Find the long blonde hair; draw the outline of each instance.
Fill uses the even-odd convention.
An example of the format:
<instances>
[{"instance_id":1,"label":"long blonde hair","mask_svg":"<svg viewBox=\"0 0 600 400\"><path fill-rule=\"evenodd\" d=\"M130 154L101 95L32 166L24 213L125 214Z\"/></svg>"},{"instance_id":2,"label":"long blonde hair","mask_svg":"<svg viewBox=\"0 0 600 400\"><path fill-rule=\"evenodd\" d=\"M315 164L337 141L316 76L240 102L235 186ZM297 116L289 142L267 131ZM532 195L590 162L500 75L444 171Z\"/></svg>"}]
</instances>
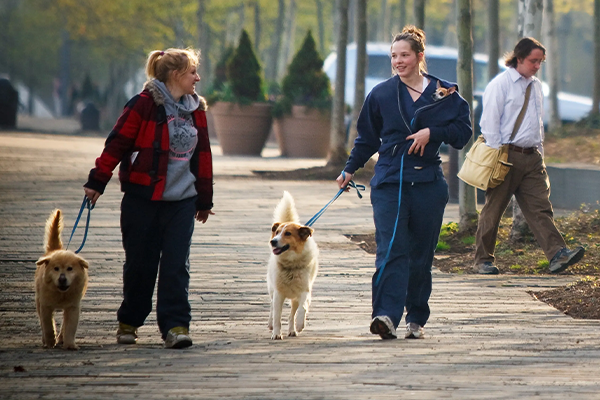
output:
<instances>
[{"instance_id":1,"label":"long blonde hair","mask_svg":"<svg viewBox=\"0 0 600 400\"><path fill-rule=\"evenodd\" d=\"M170 48L164 51L158 50L151 51L148 56L145 69L148 79L156 79L164 83L168 81L173 70L178 74L183 74L192 67L197 67L200 59L200 50L196 50L191 48L184 49L174 48Z\"/></svg>"}]
</instances>

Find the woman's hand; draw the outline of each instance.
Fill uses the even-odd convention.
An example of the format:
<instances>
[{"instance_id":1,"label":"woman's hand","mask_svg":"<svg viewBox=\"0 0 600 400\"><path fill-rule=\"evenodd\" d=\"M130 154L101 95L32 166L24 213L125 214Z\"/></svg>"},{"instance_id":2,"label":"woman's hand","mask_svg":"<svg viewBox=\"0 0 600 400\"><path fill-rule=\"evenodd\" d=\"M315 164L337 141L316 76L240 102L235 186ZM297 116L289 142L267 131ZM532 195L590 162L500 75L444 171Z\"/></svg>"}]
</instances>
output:
<instances>
[{"instance_id":1,"label":"woman's hand","mask_svg":"<svg viewBox=\"0 0 600 400\"><path fill-rule=\"evenodd\" d=\"M423 156L425 148L429 141L430 135L430 128L424 128L415 133L411 135L407 136L407 140L415 140L411 146L408 151L408 155L413 153L416 154L420 152L420 156Z\"/></svg>"},{"instance_id":2,"label":"woman's hand","mask_svg":"<svg viewBox=\"0 0 600 400\"><path fill-rule=\"evenodd\" d=\"M349 188L347 187L348 183L353 179L354 174L346 172L343 172L337 177L336 182L337 182L340 189L346 187L346 191L349 191Z\"/></svg>"},{"instance_id":3,"label":"woman's hand","mask_svg":"<svg viewBox=\"0 0 600 400\"><path fill-rule=\"evenodd\" d=\"M85 187L84 186L84 191L85 195L90 201L92 206L95 205L96 202L101 195L101 193L100 193L95 190Z\"/></svg>"},{"instance_id":4,"label":"woman's hand","mask_svg":"<svg viewBox=\"0 0 600 400\"><path fill-rule=\"evenodd\" d=\"M196 221L201 222L204 224L207 220L210 214L211 215L216 215L210 210L200 210L196 212L195 217Z\"/></svg>"}]
</instances>

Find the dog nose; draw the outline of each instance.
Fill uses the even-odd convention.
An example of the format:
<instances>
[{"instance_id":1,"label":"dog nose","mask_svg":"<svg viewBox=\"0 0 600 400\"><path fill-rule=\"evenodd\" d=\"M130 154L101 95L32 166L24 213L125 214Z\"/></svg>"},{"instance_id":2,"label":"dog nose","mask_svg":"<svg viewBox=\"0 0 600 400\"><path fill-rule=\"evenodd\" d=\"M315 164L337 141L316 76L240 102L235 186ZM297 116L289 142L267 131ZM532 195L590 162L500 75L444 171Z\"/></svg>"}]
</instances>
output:
<instances>
[{"instance_id":1,"label":"dog nose","mask_svg":"<svg viewBox=\"0 0 600 400\"><path fill-rule=\"evenodd\" d=\"M67 279L65 275L66 274L61 274L59 277L58 281L60 285L66 285L67 281Z\"/></svg>"},{"instance_id":2,"label":"dog nose","mask_svg":"<svg viewBox=\"0 0 600 400\"><path fill-rule=\"evenodd\" d=\"M276 239L272 239L270 242L271 245L273 246L277 246L278 241Z\"/></svg>"}]
</instances>

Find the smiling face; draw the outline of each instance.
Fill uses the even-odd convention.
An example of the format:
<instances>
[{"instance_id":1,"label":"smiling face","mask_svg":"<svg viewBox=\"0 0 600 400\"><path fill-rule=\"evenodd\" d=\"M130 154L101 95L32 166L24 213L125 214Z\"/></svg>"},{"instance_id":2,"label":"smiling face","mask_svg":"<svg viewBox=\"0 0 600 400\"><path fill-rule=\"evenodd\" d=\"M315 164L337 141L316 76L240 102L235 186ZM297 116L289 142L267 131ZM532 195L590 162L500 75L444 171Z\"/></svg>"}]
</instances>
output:
<instances>
[{"instance_id":1,"label":"smiling face","mask_svg":"<svg viewBox=\"0 0 600 400\"><path fill-rule=\"evenodd\" d=\"M538 72L541 67L541 63L545 60L545 56L543 51L541 49L535 48L530 53L527 57L521 59L517 59L517 64L516 69L522 76L526 78L530 78Z\"/></svg>"},{"instance_id":2,"label":"smiling face","mask_svg":"<svg viewBox=\"0 0 600 400\"><path fill-rule=\"evenodd\" d=\"M423 53L416 53L411 47L410 43L405 40L398 40L392 44L391 51L391 61L392 69L402 78L409 78L419 74L420 68L420 63L424 56Z\"/></svg>"},{"instance_id":3,"label":"smiling face","mask_svg":"<svg viewBox=\"0 0 600 400\"><path fill-rule=\"evenodd\" d=\"M173 74L173 84L177 86L182 95L187 94L191 95L195 94L195 84L201 80L197 72L197 66L193 64L182 75L175 71Z\"/></svg>"}]
</instances>

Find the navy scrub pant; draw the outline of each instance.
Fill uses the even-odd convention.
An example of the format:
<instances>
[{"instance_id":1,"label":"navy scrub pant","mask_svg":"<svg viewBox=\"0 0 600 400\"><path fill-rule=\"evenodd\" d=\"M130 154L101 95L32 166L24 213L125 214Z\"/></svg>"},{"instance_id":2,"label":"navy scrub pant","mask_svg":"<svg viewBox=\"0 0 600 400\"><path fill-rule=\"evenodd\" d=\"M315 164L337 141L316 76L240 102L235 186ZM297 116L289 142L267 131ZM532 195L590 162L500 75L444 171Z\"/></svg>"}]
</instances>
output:
<instances>
[{"instance_id":1,"label":"navy scrub pant","mask_svg":"<svg viewBox=\"0 0 600 400\"><path fill-rule=\"evenodd\" d=\"M123 300L117 314L118 321L136 327L142 326L152 309L152 298L158 274L157 305L157 320L163 340L170 328L181 326L188 328L191 320L191 307L188 300L189 279L189 257L191 241L194 226L195 206L195 197L177 201L152 201L125 193L121 206L121 231L126 258L123 270Z\"/></svg>"},{"instance_id":2,"label":"navy scrub pant","mask_svg":"<svg viewBox=\"0 0 600 400\"><path fill-rule=\"evenodd\" d=\"M396 327L400 324L405 306L407 311L406 323L413 322L423 327L429 318L430 312L428 302L432 288L431 267L443 220L444 210L448 200L448 187L444 178L432 182L420 183L403 182L400 212L395 239L388 259L378 284L375 283L388 250L389 243L392 237L398 211L399 184L385 183L371 190L371 201L373 207L377 249L376 258L376 271L372 280L372 289L373 317L387 315Z\"/></svg>"}]
</instances>

